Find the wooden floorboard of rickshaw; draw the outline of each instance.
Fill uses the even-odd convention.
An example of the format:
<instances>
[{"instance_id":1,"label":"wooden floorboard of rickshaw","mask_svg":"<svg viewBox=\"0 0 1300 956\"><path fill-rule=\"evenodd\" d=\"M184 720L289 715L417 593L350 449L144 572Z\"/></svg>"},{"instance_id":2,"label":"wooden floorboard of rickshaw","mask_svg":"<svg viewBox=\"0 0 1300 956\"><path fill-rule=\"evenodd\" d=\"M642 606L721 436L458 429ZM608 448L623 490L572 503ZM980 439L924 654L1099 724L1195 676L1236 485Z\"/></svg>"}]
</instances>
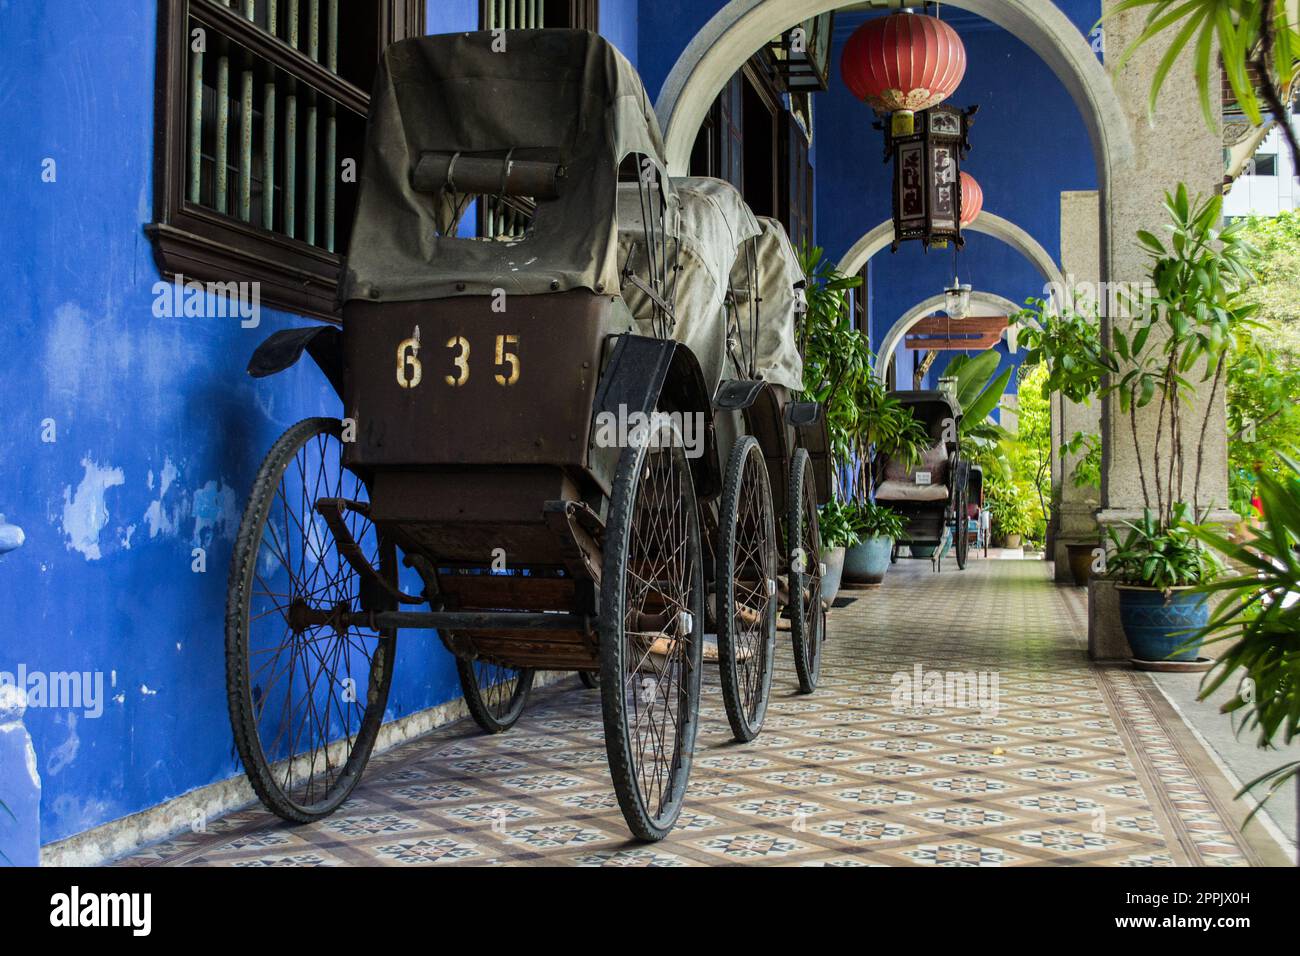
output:
<instances>
[{"instance_id":1,"label":"wooden floorboard of rickshaw","mask_svg":"<svg viewBox=\"0 0 1300 956\"><path fill-rule=\"evenodd\" d=\"M883 586L832 612L821 687L812 695L797 694L788 631L778 634L778 667L765 731L749 746L731 742L714 668L707 668L697 751L686 806L676 831L658 845L629 843L606 767L599 692L580 688L575 679L540 692L514 730L486 737L467 719L442 728L374 759L353 799L330 819L290 829L259 808L244 810L122 861L128 865L706 865L727 864L959 866L1042 865L1247 865L1265 858L1238 830L1222 797L1225 782L1210 762L1194 760L1185 727L1146 688L1147 675L1089 663L1077 598L1052 584L1046 562L975 559L964 573L947 563L939 574L926 562L901 562L888 572ZM997 714L949 704L908 706L896 696L900 686L932 673L998 677Z\"/></svg>"}]
</instances>

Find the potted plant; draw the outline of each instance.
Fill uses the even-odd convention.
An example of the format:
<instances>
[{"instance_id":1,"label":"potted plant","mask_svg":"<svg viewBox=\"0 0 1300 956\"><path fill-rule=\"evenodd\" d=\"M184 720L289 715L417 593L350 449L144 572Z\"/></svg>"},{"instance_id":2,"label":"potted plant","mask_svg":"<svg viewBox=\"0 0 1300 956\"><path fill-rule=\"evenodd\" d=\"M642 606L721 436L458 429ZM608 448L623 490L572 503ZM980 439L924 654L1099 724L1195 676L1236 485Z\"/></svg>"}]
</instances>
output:
<instances>
[{"instance_id":1,"label":"potted plant","mask_svg":"<svg viewBox=\"0 0 1300 956\"><path fill-rule=\"evenodd\" d=\"M1209 643L1230 642L1204 680L1199 699L1208 699L1234 675L1238 675L1238 692L1222 706L1222 712L1245 717L1239 728L1257 731L1257 744L1262 750L1300 738L1300 655L1297 643L1300 628L1300 494L1300 467L1287 459L1284 475L1259 474L1258 491L1264 514L1262 532L1248 543L1238 542L1214 530L1199 527L1192 530L1201 541L1248 571L1201 587L1203 594L1222 599L1207 623L1192 639ZM1268 790L1259 807L1290 778L1295 778L1300 792L1300 761L1291 760L1244 785L1241 794L1267 782Z\"/></svg>"},{"instance_id":2,"label":"potted plant","mask_svg":"<svg viewBox=\"0 0 1300 956\"><path fill-rule=\"evenodd\" d=\"M888 507L868 502L850 505L850 519L852 528L861 542L847 551L844 566L844 579L860 584L875 585L880 584L889 568L894 544L904 532L904 522L902 516Z\"/></svg>"},{"instance_id":3,"label":"potted plant","mask_svg":"<svg viewBox=\"0 0 1300 956\"><path fill-rule=\"evenodd\" d=\"M1033 531L1033 520L1026 502L1028 495L1032 493L1028 488L1023 488L1013 480L996 479L986 483L985 496L986 506L990 513L991 532L995 540L1000 541L1003 547L1013 550L1023 547L1024 539Z\"/></svg>"},{"instance_id":4,"label":"potted plant","mask_svg":"<svg viewBox=\"0 0 1300 956\"><path fill-rule=\"evenodd\" d=\"M1148 662L1172 661L1187 662L1198 661L1201 640L1189 635L1206 627L1210 609L1202 586L1213 581L1222 571L1222 565L1212 552L1203 547L1179 508L1175 515L1176 523L1162 525L1149 508L1139 523L1125 523L1126 533L1117 528L1107 529L1112 549L1107 559L1107 575L1118 584L1122 625L1136 660Z\"/></svg>"},{"instance_id":5,"label":"potted plant","mask_svg":"<svg viewBox=\"0 0 1300 956\"><path fill-rule=\"evenodd\" d=\"M820 509L819 524L823 563L827 566L822 578L822 601L828 604L834 600L839 590L845 561L846 549L859 543L859 537L852 524L853 509L834 498Z\"/></svg>"},{"instance_id":6,"label":"potted plant","mask_svg":"<svg viewBox=\"0 0 1300 956\"><path fill-rule=\"evenodd\" d=\"M1103 357L1112 381L1103 392L1118 400L1120 411L1128 414L1145 506L1141 523L1128 523L1126 535L1113 527L1107 534L1116 553L1107 560L1107 576L1119 584L1120 616L1139 667L1166 660L1191 661L1196 659L1197 645L1186 640L1189 627L1204 626L1208 612L1203 594L1187 589L1208 584L1222 573L1222 563L1208 552L1188 524L1188 517L1198 513L1206 431L1225 383L1227 362L1237 340L1250 327L1256 307L1244 292L1252 276L1249 263L1253 249L1241 236L1241 222L1220 229L1222 196L1192 200L1183 184L1164 201L1170 217L1168 244L1149 231L1137 235L1152 259L1150 288L1129 301L1135 315L1127 334L1121 328L1112 328L1113 347ZM1141 441L1136 410L1153 404L1157 410L1155 432ZM1193 393L1205 398L1205 412L1201 421L1186 421ZM1203 370L1199 382L1192 379L1197 369ZM1182 497L1190 489L1190 504Z\"/></svg>"}]
</instances>

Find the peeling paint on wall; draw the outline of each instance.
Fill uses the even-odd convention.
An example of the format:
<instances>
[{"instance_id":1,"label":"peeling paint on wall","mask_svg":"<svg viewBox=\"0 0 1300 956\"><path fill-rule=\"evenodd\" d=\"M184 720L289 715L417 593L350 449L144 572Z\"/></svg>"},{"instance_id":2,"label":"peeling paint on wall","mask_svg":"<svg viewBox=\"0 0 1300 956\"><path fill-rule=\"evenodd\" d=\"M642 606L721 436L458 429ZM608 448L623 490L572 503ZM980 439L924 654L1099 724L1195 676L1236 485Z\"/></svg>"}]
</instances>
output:
<instances>
[{"instance_id":1,"label":"peeling paint on wall","mask_svg":"<svg viewBox=\"0 0 1300 956\"><path fill-rule=\"evenodd\" d=\"M102 557L99 538L109 519L106 497L107 489L125 484L123 469L112 467L102 467L87 457L82 459L83 477L74 494L70 485L64 488L64 506L62 516L62 530L68 538L67 549L80 551L88 560L96 560Z\"/></svg>"},{"instance_id":2,"label":"peeling paint on wall","mask_svg":"<svg viewBox=\"0 0 1300 956\"><path fill-rule=\"evenodd\" d=\"M67 718L68 735L63 742L51 751L47 765L47 772L51 775L57 774L74 761L79 751L80 741L76 728L77 722L77 714L69 711Z\"/></svg>"},{"instance_id":3,"label":"peeling paint on wall","mask_svg":"<svg viewBox=\"0 0 1300 956\"><path fill-rule=\"evenodd\" d=\"M173 512L169 515L165 509L164 500L168 491L179 475L179 471L169 457L165 458L158 481L159 485L158 498L150 503L144 514L143 520L148 525L150 538L155 538L161 533L169 534L174 531L179 517L177 513L182 505L178 503L173 506ZM154 472L149 470L146 483L149 490L153 490L155 483Z\"/></svg>"},{"instance_id":4,"label":"peeling paint on wall","mask_svg":"<svg viewBox=\"0 0 1300 956\"><path fill-rule=\"evenodd\" d=\"M240 519L240 514L237 499L233 488L222 485L217 479L204 484L194 495L192 508L195 524L192 541L193 545L206 547L216 538L233 537Z\"/></svg>"}]
</instances>

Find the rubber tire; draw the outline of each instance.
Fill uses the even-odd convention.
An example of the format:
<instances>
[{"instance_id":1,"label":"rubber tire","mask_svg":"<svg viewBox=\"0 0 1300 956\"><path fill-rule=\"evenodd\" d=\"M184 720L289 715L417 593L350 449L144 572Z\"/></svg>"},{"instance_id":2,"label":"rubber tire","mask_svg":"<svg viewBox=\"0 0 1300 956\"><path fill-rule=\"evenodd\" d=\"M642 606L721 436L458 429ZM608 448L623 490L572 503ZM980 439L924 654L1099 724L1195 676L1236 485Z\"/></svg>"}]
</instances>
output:
<instances>
[{"instance_id":1,"label":"rubber tire","mask_svg":"<svg viewBox=\"0 0 1300 956\"><path fill-rule=\"evenodd\" d=\"M457 657L456 662L460 682L467 707L476 724L487 734L498 734L507 731L516 723L526 707L535 675L535 670L530 668L518 668L518 683L512 696L510 709L504 717L494 716L482 697L474 669L474 662Z\"/></svg>"},{"instance_id":2,"label":"rubber tire","mask_svg":"<svg viewBox=\"0 0 1300 956\"><path fill-rule=\"evenodd\" d=\"M635 839L655 843L668 835L679 817L691 768L699 722L699 696L703 668L704 602L703 558L698 508L686 458L680 445L672 452L684 475L683 488L686 506L692 516L688 545L694 551L694 631L690 651L685 713L680 714L681 740L671 798L663 813L656 817L649 812L641 799L628 729L628 712L623 695L623 672L626 642L622 639L625 573L629 535L645 448L632 446L623 449L615 472L604 540L599 621L602 711L609 768L620 809Z\"/></svg>"},{"instance_id":3,"label":"rubber tire","mask_svg":"<svg viewBox=\"0 0 1300 956\"><path fill-rule=\"evenodd\" d=\"M729 458L719 510L719 542L717 550L715 583L717 636L718 640L720 680L726 714L735 740L741 743L751 742L761 731L768 706L774 668L777 602L773 597L767 603L766 636L763 643L765 667L759 679L759 699L752 719L746 714L739 685L740 671L735 656L736 648L731 625L734 620L734 589L730 583L734 578L734 537L746 460L751 455L757 459L767 505L767 532L770 543L770 564L775 574L776 562L776 532L771 492L765 460L758 442L753 436L741 436L734 444Z\"/></svg>"},{"instance_id":4,"label":"rubber tire","mask_svg":"<svg viewBox=\"0 0 1300 956\"><path fill-rule=\"evenodd\" d=\"M794 602L795 595L802 595L802 588L791 565L789 581L791 633L800 692L806 694L814 692L819 681L825 637L825 611L819 594L810 601L813 610L812 620L806 620L800 602ZM811 460L806 449L798 448L791 461L787 500L787 546L793 556L794 542L802 541L802 527L809 516L805 513L805 485L813 480ZM808 567L820 562L820 535L814 506L812 517L812 527L817 553L808 557Z\"/></svg>"},{"instance_id":5,"label":"rubber tire","mask_svg":"<svg viewBox=\"0 0 1300 956\"><path fill-rule=\"evenodd\" d=\"M956 561L959 570L965 570L968 562L969 546L967 505L968 495L964 490L959 497L957 513L959 517L956 523L960 530L955 543Z\"/></svg>"},{"instance_id":6,"label":"rubber tire","mask_svg":"<svg viewBox=\"0 0 1300 956\"><path fill-rule=\"evenodd\" d=\"M262 749L247 676L248 648L246 597L257 557L267 513L286 466L306 441L322 433L341 437L341 422L337 419L319 417L302 420L285 431L270 449L259 468L246 505L232 551L225 620L227 696L228 708L236 747L253 790L266 808L290 823L309 823L329 816L347 799L359 780L373 748L389 696L396 645L396 630L383 631L374 658L380 664L378 685L373 678L367 696L367 706L348 762L326 799L308 807L291 800L275 780ZM381 565L386 564L395 583L397 571L395 546L387 542L381 553Z\"/></svg>"}]
</instances>

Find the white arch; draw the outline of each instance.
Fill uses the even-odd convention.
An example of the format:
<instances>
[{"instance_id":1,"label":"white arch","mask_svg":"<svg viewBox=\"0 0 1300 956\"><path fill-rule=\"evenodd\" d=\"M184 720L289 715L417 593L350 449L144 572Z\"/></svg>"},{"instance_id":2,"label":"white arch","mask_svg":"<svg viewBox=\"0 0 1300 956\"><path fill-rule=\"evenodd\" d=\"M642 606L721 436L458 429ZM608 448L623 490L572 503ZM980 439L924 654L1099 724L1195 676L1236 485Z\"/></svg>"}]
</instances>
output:
<instances>
[{"instance_id":1,"label":"white arch","mask_svg":"<svg viewBox=\"0 0 1300 956\"><path fill-rule=\"evenodd\" d=\"M1014 223L984 210L965 230L986 234L1009 245L1032 263L1047 283L1068 294L1064 277L1055 261L1034 237ZM861 237L840 260L839 271L847 275L856 275L872 256L890 246L894 236L892 220L887 220Z\"/></svg>"},{"instance_id":2,"label":"white arch","mask_svg":"<svg viewBox=\"0 0 1300 956\"><path fill-rule=\"evenodd\" d=\"M936 295L919 303L904 314L887 333L877 354L875 373L878 379L883 382L887 380L888 369L896 348L910 330L925 318L943 309L946 304L946 296ZM1010 316L1020 311L1020 307L1004 297L991 293L976 291L971 294L972 303L984 305Z\"/></svg>"},{"instance_id":3,"label":"white arch","mask_svg":"<svg viewBox=\"0 0 1300 956\"><path fill-rule=\"evenodd\" d=\"M657 99L656 110L664 134L669 168L674 175L686 175L697 132L713 100L744 61L773 37L810 17L844 6L845 0L730 0L698 33L674 65ZM1133 147L1128 120L1109 77L1084 36L1051 0L949 0L950 4L967 10L995 23L1019 38L1038 54L1063 83L1080 110L1092 142L1102 191L1106 189L1112 169L1132 155Z\"/></svg>"}]
</instances>

